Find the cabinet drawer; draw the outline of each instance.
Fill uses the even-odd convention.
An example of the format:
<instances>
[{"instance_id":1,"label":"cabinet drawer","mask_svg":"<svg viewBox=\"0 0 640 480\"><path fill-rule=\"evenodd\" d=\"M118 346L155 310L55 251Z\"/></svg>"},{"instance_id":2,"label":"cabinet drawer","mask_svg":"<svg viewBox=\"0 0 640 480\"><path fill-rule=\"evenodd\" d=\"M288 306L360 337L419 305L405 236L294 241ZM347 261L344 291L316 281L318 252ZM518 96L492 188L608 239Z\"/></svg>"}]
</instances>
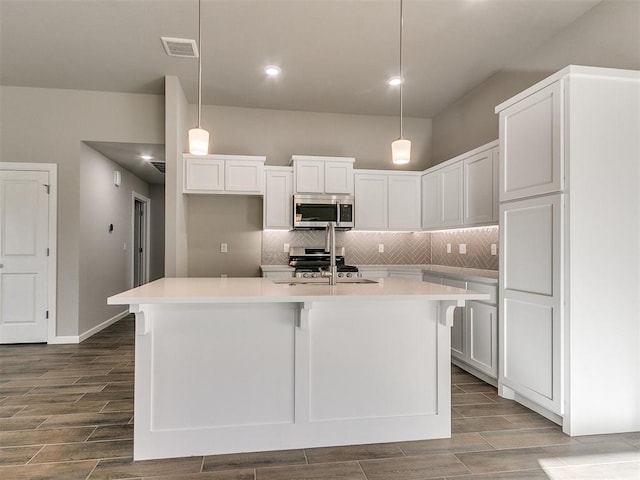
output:
<instances>
[{"instance_id":1,"label":"cabinet drawer","mask_svg":"<svg viewBox=\"0 0 640 480\"><path fill-rule=\"evenodd\" d=\"M470 290L476 291L482 293L486 293L490 295L490 299L481 301L485 303L497 304L497 286L474 282L468 282L466 287Z\"/></svg>"}]
</instances>

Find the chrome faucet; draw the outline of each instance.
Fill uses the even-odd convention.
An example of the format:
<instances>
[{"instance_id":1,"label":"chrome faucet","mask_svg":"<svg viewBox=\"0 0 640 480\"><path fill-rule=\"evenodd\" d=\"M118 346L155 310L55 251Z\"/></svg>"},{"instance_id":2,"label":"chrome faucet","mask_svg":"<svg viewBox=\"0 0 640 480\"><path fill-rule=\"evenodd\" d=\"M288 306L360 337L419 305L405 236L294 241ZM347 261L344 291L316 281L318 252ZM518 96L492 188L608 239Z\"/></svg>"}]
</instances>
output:
<instances>
[{"instance_id":1,"label":"chrome faucet","mask_svg":"<svg viewBox=\"0 0 640 480\"><path fill-rule=\"evenodd\" d=\"M336 251L335 230L335 222L329 222L326 227L325 234L325 252L328 252L330 255L330 263L328 271L322 271L321 273L322 277L329 277L329 285L336 285L337 279Z\"/></svg>"}]
</instances>

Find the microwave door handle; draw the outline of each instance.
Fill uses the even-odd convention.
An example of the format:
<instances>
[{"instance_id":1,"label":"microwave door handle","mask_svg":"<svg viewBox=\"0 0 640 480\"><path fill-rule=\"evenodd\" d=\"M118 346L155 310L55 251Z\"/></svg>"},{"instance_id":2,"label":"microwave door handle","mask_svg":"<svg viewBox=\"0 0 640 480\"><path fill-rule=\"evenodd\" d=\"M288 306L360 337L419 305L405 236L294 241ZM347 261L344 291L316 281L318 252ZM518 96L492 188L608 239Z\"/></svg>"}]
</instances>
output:
<instances>
[{"instance_id":1,"label":"microwave door handle","mask_svg":"<svg viewBox=\"0 0 640 480\"><path fill-rule=\"evenodd\" d=\"M341 218L340 217L340 201L336 202L336 227L340 227L341 226L340 223Z\"/></svg>"}]
</instances>

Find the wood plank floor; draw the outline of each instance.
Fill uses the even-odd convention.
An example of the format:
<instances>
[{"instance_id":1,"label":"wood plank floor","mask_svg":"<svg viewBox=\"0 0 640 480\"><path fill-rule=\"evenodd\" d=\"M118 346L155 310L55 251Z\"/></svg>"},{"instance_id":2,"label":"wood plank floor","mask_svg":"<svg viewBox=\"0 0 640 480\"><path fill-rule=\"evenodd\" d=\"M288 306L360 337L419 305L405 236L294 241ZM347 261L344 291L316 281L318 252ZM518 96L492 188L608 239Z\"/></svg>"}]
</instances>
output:
<instances>
[{"instance_id":1,"label":"wood plank floor","mask_svg":"<svg viewBox=\"0 0 640 480\"><path fill-rule=\"evenodd\" d=\"M546 419L515 403L498 397L495 389L454 366L452 372L452 439L197 457L135 462L131 459L133 436L134 327L132 317L128 317L78 345L36 345L0 346L0 479L51 479L280 480L395 480L450 479L601 479L640 480L640 433L571 438Z\"/></svg>"}]
</instances>

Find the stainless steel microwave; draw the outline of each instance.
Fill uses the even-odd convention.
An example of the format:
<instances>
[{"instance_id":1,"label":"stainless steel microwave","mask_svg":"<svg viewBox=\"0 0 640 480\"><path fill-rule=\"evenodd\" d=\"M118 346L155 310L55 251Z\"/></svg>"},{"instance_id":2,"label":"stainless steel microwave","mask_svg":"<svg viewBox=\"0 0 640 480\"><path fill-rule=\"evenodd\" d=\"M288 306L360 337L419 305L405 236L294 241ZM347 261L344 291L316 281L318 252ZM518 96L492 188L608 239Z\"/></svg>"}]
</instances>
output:
<instances>
[{"instance_id":1,"label":"stainless steel microwave","mask_svg":"<svg viewBox=\"0 0 640 480\"><path fill-rule=\"evenodd\" d=\"M328 223L334 222L337 229L350 229L354 227L354 195L340 195L317 194L313 195L294 195L293 199L294 229L324 229Z\"/></svg>"}]
</instances>

